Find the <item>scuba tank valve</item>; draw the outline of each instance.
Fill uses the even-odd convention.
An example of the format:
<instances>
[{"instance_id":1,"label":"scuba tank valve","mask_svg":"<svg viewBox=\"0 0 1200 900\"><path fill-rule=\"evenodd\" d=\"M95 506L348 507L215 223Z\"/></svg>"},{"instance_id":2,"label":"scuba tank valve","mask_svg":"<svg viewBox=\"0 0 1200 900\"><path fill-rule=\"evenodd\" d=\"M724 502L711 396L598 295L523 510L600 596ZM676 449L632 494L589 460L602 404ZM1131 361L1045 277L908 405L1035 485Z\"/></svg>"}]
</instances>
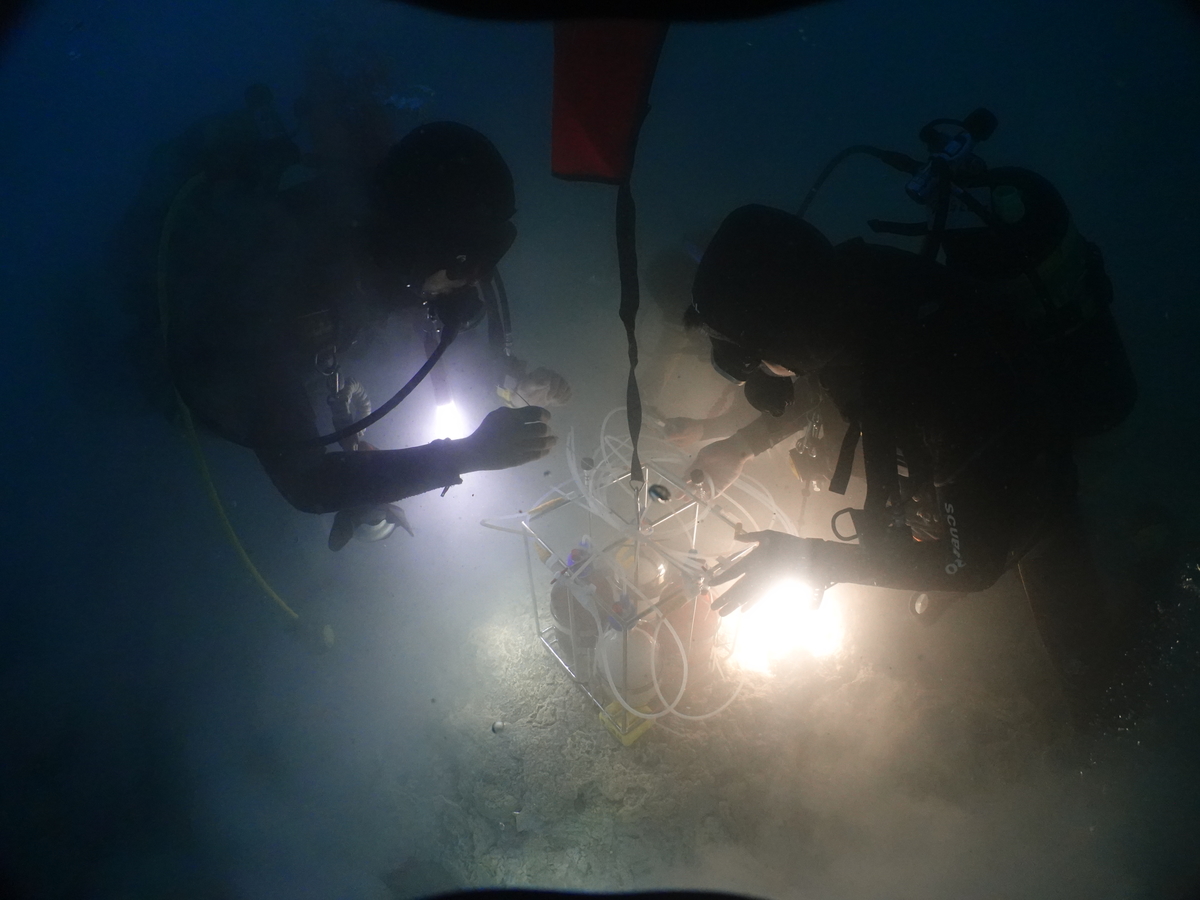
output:
<instances>
[{"instance_id":1,"label":"scuba tank valve","mask_svg":"<svg viewBox=\"0 0 1200 900\"><path fill-rule=\"evenodd\" d=\"M930 155L929 160L917 172L906 186L906 192L911 199L922 205L929 205L939 200L949 189L945 182L974 164L974 152L977 144L989 138L999 123L994 114L982 107L970 113L964 120L938 119L926 124L919 132L919 138L926 146ZM945 125L952 125L961 128L956 134L947 134L939 129Z\"/></svg>"}]
</instances>

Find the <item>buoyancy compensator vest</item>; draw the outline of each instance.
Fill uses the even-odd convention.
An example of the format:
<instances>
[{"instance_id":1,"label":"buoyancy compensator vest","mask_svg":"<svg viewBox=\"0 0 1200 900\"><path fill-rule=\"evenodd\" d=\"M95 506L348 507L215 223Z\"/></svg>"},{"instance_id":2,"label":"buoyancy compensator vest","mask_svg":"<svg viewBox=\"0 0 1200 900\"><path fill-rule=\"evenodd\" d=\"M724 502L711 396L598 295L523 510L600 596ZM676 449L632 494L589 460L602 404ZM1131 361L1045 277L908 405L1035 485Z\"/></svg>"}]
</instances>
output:
<instances>
[{"instance_id":1,"label":"buoyancy compensator vest","mask_svg":"<svg viewBox=\"0 0 1200 900\"><path fill-rule=\"evenodd\" d=\"M992 300L1017 313L1044 353L1070 432L1078 437L1100 434L1117 426L1127 417L1137 398L1136 382L1111 309L1113 290L1099 248L1080 235L1060 194L1044 177L1023 168L1007 167L985 170L967 188L993 215L988 223L965 228L947 228L941 240L947 267L985 283Z\"/></svg>"},{"instance_id":2,"label":"buoyancy compensator vest","mask_svg":"<svg viewBox=\"0 0 1200 900\"><path fill-rule=\"evenodd\" d=\"M998 122L990 112L979 108L962 120L940 119L923 126L919 136L930 154L924 162L895 151L860 145L842 151L823 169L798 210L801 218L832 171L851 155L869 155L910 176L905 193L928 212L924 222L868 221L873 232L922 239L920 255L966 277L981 289L964 302L988 306L980 312L1001 313L1015 361L1021 359L1022 378L1034 374L1037 390L1067 438L1099 434L1118 426L1128 415L1137 398L1136 384L1111 308L1113 292L1099 249L1080 235L1060 194L1046 179L1021 167L989 169L974 149L994 132ZM857 536L869 542L890 533L918 540L940 540L945 526L923 490L932 483L921 446L879 422L850 422L830 487L832 493L845 493L855 449L862 436L868 495L863 510L852 510Z\"/></svg>"},{"instance_id":3,"label":"buoyancy compensator vest","mask_svg":"<svg viewBox=\"0 0 1200 900\"><path fill-rule=\"evenodd\" d=\"M962 120L938 119L925 125L918 135L930 153L924 163L901 153L858 144L841 152L823 170L799 209L802 217L823 183L839 164L851 155L867 154L912 177L905 188L910 198L928 209L926 222L904 223L870 220L867 225L875 232L923 238L922 255L943 261L947 268L972 279L985 287L983 299L1020 319L1043 359L1043 368L1065 425L1076 438L1109 431L1126 419L1137 398L1137 386L1111 307L1114 292L1098 247L1081 237L1060 194L1047 179L1029 170L1015 167L990 168L973 151L998 127L994 115L979 108Z\"/></svg>"}]
</instances>

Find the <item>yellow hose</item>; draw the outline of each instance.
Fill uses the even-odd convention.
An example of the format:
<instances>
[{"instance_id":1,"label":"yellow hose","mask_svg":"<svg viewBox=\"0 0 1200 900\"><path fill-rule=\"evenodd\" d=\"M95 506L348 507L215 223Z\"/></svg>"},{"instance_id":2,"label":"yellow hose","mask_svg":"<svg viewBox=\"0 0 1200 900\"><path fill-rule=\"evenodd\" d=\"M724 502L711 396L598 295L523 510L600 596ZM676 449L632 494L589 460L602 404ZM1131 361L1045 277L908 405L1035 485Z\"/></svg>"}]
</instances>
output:
<instances>
[{"instance_id":1,"label":"yellow hose","mask_svg":"<svg viewBox=\"0 0 1200 900\"><path fill-rule=\"evenodd\" d=\"M214 483L188 407L173 385L173 390L184 424L187 437L201 474L208 495L217 513L226 535L241 560L253 578L268 596L293 620L299 620L299 616L269 584L253 563L235 531ZM157 287L163 350L169 368L167 263L170 238L177 216L184 202L205 180L206 176L202 172L189 179L176 195L166 215L160 236L157 263ZM327 644L332 644L332 631L326 625L322 635Z\"/></svg>"}]
</instances>

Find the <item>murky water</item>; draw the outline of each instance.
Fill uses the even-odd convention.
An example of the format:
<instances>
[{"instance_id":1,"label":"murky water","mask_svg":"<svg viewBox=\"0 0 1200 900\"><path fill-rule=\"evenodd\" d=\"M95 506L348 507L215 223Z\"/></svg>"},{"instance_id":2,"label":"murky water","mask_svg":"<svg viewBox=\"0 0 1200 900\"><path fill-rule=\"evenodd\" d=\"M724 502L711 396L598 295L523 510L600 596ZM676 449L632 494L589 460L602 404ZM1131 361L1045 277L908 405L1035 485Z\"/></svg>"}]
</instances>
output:
<instances>
[{"instance_id":1,"label":"murky water","mask_svg":"<svg viewBox=\"0 0 1200 900\"><path fill-rule=\"evenodd\" d=\"M777 898L954 897L1188 897L1197 890L1196 591L1174 588L1178 552L1196 538L1194 249L1200 236L1194 147L1200 128L1200 23L1182 7L1160 2L909 4L848 0L745 23L672 26L660 63L633 180L647 290L640 327L646 395L667 415L702 416L721 402L724 385L699 357L671 360L671 263L743 202L795 208L826 159L864 141L916 153L920 124L988 104L1001 125L982 153L989 163L1030 165L1057 184L1083 233L1103 248L1142 398L1128 423L1080 451L1081 493L1096 547L1114 584L1155 584L1162 607L1146 715L1100 734L1076 733L1015 576L954 605L932 626L912 619L904 595L839 588L843 643L821 660L802 650L743 681L735 702L703 723L664 718L625 748L604 729L596 708L536 639L522 541L478 524L532 507L553 485L570 483L565 435L592 452L605 415L624 401L626 350L619 320L610 187L554 181L548 172L552 50L550 26L467 22L385 2L208 4L186 8L45 0L9 35L0 72L0 251L5 289L6 521L1 891L27 897L415 897L458 886L520 885L595 890L703 887ZM334 47L347 66L385 60L398 98L392 110L462 120L491 136L515 172L520 238L504 264L520 355L565 374L575 401L553 417L560 447L547 460L403 503L415 534L327 551L329 520L290 509L246 452L206 439L209 465L240 536L270 584L311 623L333 629L335 647L315 655L247 575L217 525L182 433L145 403L124 343L133 321L119 306L106 263L107 240L143 179L152 149L202 116L238 105L248 83L268 81L287 110L314 42ZM863 232L865 219L915 217L895 175L862 159L839 169L810 212L834 240ZM418 350L410 322L396 321L355 363L376 397L396 389ZM432 397L417 395L370 436L386 447L425 442ZM469 416L482 417L494 399L470 380L473 334L446 361ZM750 470L797 519L800 493L779 450ZM817 494L803 520L803 533L823 537L837 503Z\"/></svg>"}]
</instances>

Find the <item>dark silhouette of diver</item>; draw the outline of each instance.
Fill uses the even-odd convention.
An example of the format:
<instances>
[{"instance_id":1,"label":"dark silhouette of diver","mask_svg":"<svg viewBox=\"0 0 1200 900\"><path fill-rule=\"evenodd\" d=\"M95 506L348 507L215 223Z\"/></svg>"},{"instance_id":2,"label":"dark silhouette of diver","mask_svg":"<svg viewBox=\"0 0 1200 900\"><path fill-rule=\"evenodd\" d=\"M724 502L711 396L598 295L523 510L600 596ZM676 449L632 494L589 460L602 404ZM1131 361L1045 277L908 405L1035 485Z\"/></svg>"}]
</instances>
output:
<instances>
[{"instance_id":1,"label":"dark silhouette of diver","mask_svg":"<svg viewBox=\"0 0 1200 900\"><path fill-rule=\"evenodd\" d=\"M697 472L698 480L719 492L746 459L798 428L815 384L848 424L830 490L844 493L856 447L861 440L867 487L864 509L846 510L854 532L845 536L842 512L831 524L838 541L807 539L770 531L744 535L759 546L716 579L717 584L742 579L716 601L723 614L754 600L780 575L800 575L813 587L815 603L825 587L842 581L947 596L987 589L1012 565L1018 565L1042 638L1063 679L1068 702L1081 722L1096 716L1123 660L1137 603L1114 608L1106 601L1078 523L1073 443L1080 436L1107 430L1127 416L1137 393L1110 309L1111 287L1097 249L1079 237L1056 190L1033 172L1010 168L974 173L971 185L990 206L988 225L939 234L946 261L856 239L835 246L799 216L763 206L742 206L726 218L699 263L689 321L709 334L715 367L746 386L747 399L782 423L756 447L732 438L704 458L718 476Z\"/></svg>"},{"instance_id":2,"label":"dark silhouette of diver","mask_svg":"<svg viewBox=\"0 0 1200 900\"><path fill-rule=\"evenodd\" d=\"M566 402L571 391L560 375L541 368L527 374L523 363L501 352L495 362L497 382L507 381L509 406L497 408L470 437L396 450L378 450L362 440L362 428L392 407L426 375L456 335L485 317L504 319L503 327L488 324L508 350L507 301L494 269L515 238L512 174L497 150L483 135L460 123L434 122L416 127L369 166L361 153L351 161L302 152L280 124L268 89L257 85L248 91L245 111L201 123L190 138L197 173L173 196L158 243L158 309L172 382L199 425L253 450L280 493L302 512L340 512L329 545L338 549L361 524L383 535L405 520L391 502L460 482L463 473L512 467L540 458L555 444L544 407ZM395 398L373 413L360 383L342 378L339 362L350 348L379 329L391 313L418 307L427 312L426 364ZM321 393L331 410L334 433L322 436L317 413ZM322 120L311 102L302 109L309 123ZM335 439L343 450L326 452Z\"/></svg>"}]
</instances>

